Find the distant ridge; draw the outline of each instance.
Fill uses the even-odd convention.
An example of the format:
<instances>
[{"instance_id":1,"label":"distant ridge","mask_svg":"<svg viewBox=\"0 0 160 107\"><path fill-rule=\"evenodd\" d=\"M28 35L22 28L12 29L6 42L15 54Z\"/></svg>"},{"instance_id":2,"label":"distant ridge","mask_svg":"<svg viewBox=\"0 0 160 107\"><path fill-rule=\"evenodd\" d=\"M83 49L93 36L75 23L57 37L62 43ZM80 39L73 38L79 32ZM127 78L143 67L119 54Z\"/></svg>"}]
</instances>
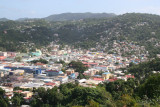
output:
<instances>
[{"instance_id":1,"label":"distant ridge","mask_svg":"<svg viewBox=\"0 0 160 107\"><path fill-rule=\"evenodd\" d=\"M15 21L17 21L21 22L26 21L30 21L39 20L41 18L20 18Z\"/></svg>"},{"instance_id":2,"label":"distant ridge","mask_svg":"<svg viewBox=\"0 0 160 107\"><path fill-rule=\"evenodd\" d=\"M93 18L97 19L101 18L105 18L117 16L113 13L91 13L87 12L89 13L65 13L59 14L51 15L45 18L43 18L47 21L62 21L77 20L84 19Z\"/></svg>"},{"instance_id":3,"label":"distant ridge","mask_svg":"<svg viewBox=\"0 0 160 107\"><path fill-rule=\"evenodd\" d=\"M93 19L108 18L117 16L116 14L112 13L92 13L88 12L86 13L67 13L57 14L51 15L47 17L41 18L26 18L28 17L24 18L20 18L15 20L16 21L21 21L19 22L26 21L31 21L36 20L43 19L47 21L70 21L74 20L89 19ZM11 19L4 18L0 18L0 21L8 21Z\"/></svg>"},{"instance_id":4,"label":"distant ridge","mask_svg":"<svg viewBox=\"0 0 160 107\"><path fill-rule=\"evenodd\" d=\"M0 21L9 21L9 19L5 18L0 18Z\"/></svg>"}]
</instances>

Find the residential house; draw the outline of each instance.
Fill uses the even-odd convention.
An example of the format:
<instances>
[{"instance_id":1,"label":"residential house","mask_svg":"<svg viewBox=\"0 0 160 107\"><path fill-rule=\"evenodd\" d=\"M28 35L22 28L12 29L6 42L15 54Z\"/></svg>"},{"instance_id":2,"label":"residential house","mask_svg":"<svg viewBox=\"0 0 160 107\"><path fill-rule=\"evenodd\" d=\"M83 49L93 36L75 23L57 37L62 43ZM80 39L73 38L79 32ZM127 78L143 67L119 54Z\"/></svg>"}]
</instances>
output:
<instances>
[{"instance_id":1,"label":"residential house","mask_svg":"<svg viewBox=\"0 0 160 107\"><path fill-rule=\"evenodd\" d=\"M106 72L102 74L102 77L106 80L107 80L113 75L109 72Z\"/></svg>"},{"instance_id":2,"label":"residential house","mask_svg":"<svg viewBox=\"0 0 160 107\"><path fill-rule=\"evenodd\" d=\"M66 71L67 75L70 75L76 71L73 69L67 69Z\"/></svg>"}]
</instances>

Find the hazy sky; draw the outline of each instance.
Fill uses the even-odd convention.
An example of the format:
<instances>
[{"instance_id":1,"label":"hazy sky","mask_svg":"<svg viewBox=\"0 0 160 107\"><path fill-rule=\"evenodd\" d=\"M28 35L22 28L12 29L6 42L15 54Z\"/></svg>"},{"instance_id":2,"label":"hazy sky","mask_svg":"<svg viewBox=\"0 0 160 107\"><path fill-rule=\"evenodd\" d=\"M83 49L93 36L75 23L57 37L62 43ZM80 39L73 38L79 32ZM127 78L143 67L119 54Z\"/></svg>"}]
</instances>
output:
<instances>
[{"instance_id":1,"label":"hazy sky","mask_svg":"<svg viewBox=\"0 0 160 107\"><path fill-rule=\"evenodd\" d=\"M57 14L61 13L70 12L74 13L77 12L81 12L81 13L85 12L102 13L102 12L109 13L121 14L126 13L134 12L149 13L156 14L160 15L160 0L0 0L0 18L5 17L11 19L15 19L27 17L32 18L37 18L46 17L53 14Z\"/></svg>"}]
</instances>

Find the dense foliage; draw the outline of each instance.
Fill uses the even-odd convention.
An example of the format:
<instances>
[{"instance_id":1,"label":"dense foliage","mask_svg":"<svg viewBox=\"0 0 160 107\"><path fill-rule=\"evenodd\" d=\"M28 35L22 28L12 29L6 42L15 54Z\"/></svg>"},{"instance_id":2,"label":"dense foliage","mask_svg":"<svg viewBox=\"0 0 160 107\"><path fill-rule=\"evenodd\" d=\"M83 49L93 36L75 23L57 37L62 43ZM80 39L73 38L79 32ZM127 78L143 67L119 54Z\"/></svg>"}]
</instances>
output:
<instances>
[{"instance_id":1,"label":"dense foliage","mask_svg":"<svg viewBox=\"0 0 160 107\"><path fill-rule=\"evenodd\" d=\"M38 63L48 64L48 61L44 59L40 58L39 60L35 60L31 61L31 63L35 63L33 64L40 62Z\"/></svg>"},{"instance_id":2,"label":"dense foliage","mask_svg":"<svg viewBox=\"0 0 160 107\"><path fill-rule=\"evenodd\" d=\"M155 72L155 73L159 71L160 71L160 58L156 58L150 61L141 63L137 65L134 65L128 68L128 71L131 73L137 78L142 81L144 80L145 82L145 78L149 76Z\"/></svg>"},{"instance_id":3,"label":"dense foliage","mask_svg":"<svg viewBox=\"0 0 160 107\"><path fill-rule=\"evenodd\" d=\"M74 20L72 21L77 20L88 19L88 18L92 19L91 18L99 19L100 18L104 18L113 17L117 15L110 13L111 14L105 13L91 13L87 12L89 13L65 13L54 15L49 16L45 18L45 20L50 21L65 21L72 20L70 21Z\"/></svg>"},{"instance_id":4,"label":"dense foliage","mask_svg":"<svg viewBox=\"0 0 160 107\"><path fill-rule=\"evenodd\" d=\"M85 71L89 68L85 66L84 65L82 62L78 61L72 61L68 64L70 69L71 68L75 69L76 70L74 71L79 73L78 79L79 77L79 79L86 78L88 77L84 75L83 76L84 71Z\"/></svg>"}]
</instances>

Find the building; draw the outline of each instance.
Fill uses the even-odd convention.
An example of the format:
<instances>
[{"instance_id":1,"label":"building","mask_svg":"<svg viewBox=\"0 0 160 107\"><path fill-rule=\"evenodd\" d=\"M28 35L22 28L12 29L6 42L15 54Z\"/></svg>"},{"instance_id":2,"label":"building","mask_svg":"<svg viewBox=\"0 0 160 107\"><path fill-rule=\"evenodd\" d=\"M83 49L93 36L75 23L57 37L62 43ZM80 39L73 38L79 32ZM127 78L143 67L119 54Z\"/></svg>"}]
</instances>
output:
<instances>
[{"instance_id":1,"label":"building","mask_svg":"<svg viewBox=\"0 0 160 107\"><path fill-rule=\"evenodd\" d=\"M96 69L104 71L108 71L108 70L107 66L99 65L100 66L96 66L95 69Z\"/></svg>"},{"instance_id":2,"label":"building","mask_svg":"<svg viewBox=\"0 0 160 107\"><path fill-rule=\"evenodd\" d=\"M46 72L47 76L58 76L59 75L59 71L55 70L49 70L47 71Z\"/></svg>"},{"instance_id":3,"label":"building","mask_svg":"<svg viewBox=\"0 0 160 107\"><path fill-rule=\"evenodd\" d=\"M76 75L77 74L73 73L69 76L71 79L75 79L76 77Z\"/></svg>"},{"instance_id":4,"label":"building","mask_svg":"<svg viewBox=\"0 0 160 107\"><path fill-rule=\"evenodd\" d=\"M110 72L106 72L102 74L102 77L106 80L107 79L108 80L112 75Z\"/></svg>"},{"instance_id":5,"label":"building","mask_svg":"<svg viewBox=\"0 0 160 107\"><path fill-rule=\"evenodd\" d=\"M22 91L24 92L20 92L25 96L23 97L31 98L33 94L33 92L27 91Z\"/></svg>"},{"instance_id":6,"label":"building","mask_svg":"<svg viewBox=\"0 0 160 107\"><path fill-rule=\"evenodd\" d=\"M62 83L64 83L68 82L68 76L63 76L65 77L59 77L58 80L59 81Z\"/></svg>"},{"instance_id":7,"label":"building","mask_svg":"<svg viewBox=\"0 0 160 107\"><path fill-rule=\"evenodd\" d=\"M70 75L76 71L73 69L67 69L66 71L67 75Z\"/></svg>"},{"instance_id":8,"label":"building","mask_svg":"<svg viewBox=\"0 0 160 107\"><path fill-rule=\"evenodd\" d=\"M36 50L36 52L31 52L30 55L33 56L37 56L37 57L42 55L42 52L40 50Z\"/></svg>"},{"instance_id":9,"label":"building","mask_svg":"<svg viewBox=\"0 0 160 107\"><path fill-rule=\"evenodd\" d=\"M0 52L0 56L8 57L7 56L7 52Z\"/></svg>"}]
</instances>

